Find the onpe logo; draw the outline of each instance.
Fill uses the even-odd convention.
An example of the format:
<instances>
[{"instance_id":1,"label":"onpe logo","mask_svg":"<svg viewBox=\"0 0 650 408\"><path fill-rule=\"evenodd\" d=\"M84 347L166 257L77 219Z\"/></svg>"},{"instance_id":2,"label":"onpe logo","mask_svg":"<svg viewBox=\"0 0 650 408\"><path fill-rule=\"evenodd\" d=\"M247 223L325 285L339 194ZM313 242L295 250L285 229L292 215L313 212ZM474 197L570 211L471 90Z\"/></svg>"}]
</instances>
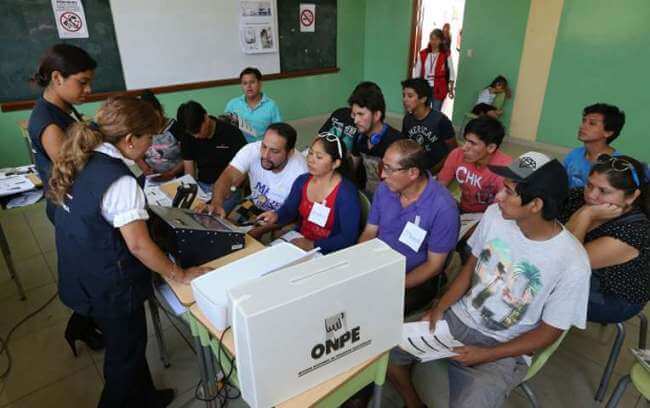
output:
<instances>
[{"instance_id":1,"label":"onpe logo","mask_svg":"<svg viewBox=\"0 0 650 408\"><path fill-rule=\"evenodd\" d=\"M326 339L324 343L319 343L314 346L311 351L311 357L314 359L318 359L340 349L344 348L347 343L352 344L360 340L360 327L358 326L348 330L345 312L341 312L329 317L324 320Z\"/></svg>"}]
</instances>

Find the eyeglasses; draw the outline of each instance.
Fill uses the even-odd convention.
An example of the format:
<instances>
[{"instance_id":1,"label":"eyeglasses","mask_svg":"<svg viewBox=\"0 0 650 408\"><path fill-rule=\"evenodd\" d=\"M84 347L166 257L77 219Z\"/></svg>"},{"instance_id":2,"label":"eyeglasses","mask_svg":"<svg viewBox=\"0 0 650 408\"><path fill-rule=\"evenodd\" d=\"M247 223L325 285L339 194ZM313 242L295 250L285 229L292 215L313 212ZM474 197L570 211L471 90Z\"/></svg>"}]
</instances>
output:
<instances>
[{"instance_id":1,"label":"eyeglasses","mask_svg":"<svg viewBox=\"0 0 650 408\"><path fill-rule=\"evenodd\" d=\"M318 133L318 137L324 139L329 142L336 142L340 159L343 159L343 154L341 142L339 137L338 137L332 133L328 132Z\"/></svg>"},{"instance_id":2,"label":"eyeglasses","mask_svg":"<svg viewBox=\"0 0 650 408\"><path fill-rule=\"evenodd\" d=\"M637 188L640 187L640 181L636 169L632 163L625 159L612 156L606 154L602 154L596 159L597 163L602 164L609 164L612 170L619 172L630 171L633 180Z\"/></svg>"},{"instance_id":3,"label":"eyeglasses","mask_svg":"<svg viewBox=\"0 0 650 408\"><path fill-rule=\"evenodd\" d=\"M403 167L399 168L396 168L394 169L384 164L382 168L382 173L383 173L388 176L399 171L407 170L408 169Z\"/></svg>"}]
</instances>

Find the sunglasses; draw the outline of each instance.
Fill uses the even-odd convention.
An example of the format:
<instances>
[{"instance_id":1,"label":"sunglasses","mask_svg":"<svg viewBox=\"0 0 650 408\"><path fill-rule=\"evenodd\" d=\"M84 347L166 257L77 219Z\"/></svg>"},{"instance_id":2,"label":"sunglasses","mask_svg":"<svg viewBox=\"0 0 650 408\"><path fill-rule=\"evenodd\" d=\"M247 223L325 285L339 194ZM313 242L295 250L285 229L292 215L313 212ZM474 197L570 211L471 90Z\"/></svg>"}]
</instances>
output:
<instances>
[{"instance_id":1,"label":"sunglasses","mask_svg":"<svg viewBox=\"0 0 650 408\"><path fill-rule=\"evenodd\" d=\"M632 163L625 159L612 156L606 154L602 154L596 159L597 163L602 164L609 164L611 169L618 172L630 171L633 180L637 188L640 187L640 181L636 169Z\"/></svg>"},{"instance_id":2,"label":"sunglasses","mask_svg":"<svg viewBox=\"0 0 650 408\"><path fill-rule=\"evenodd\" d=\"M332 133L328 132L318 133L318 138L324 139L328 142L336 142L340 159L343 159L343 155L341 143L341 139Z\"/></svg>"}]
</instances>

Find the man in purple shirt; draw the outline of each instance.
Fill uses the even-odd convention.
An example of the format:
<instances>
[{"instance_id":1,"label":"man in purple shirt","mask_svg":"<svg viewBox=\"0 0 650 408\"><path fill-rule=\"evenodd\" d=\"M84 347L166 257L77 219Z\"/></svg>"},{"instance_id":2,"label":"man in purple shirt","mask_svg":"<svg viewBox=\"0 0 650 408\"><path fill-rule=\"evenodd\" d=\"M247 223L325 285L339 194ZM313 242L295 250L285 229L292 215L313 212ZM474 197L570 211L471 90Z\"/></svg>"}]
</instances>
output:
<instances>
[{"instance_id":1,"label":"man in purple shirt","mask_svg":"<svg viewBox=\"0 0 650 408\"><path fill-rule=\"evenodd\" d=\"M409 139L403 139L395 142L388 148L383 157L382 181L376 190L366 226L359 240L363 242L377 237L406 257L406 275L405 316L429 303L435 293L437 279L443 270L448 253L456 247L459 230L459 213L456 203L446 188L430 177L427 171L428 165L428 158L426 153L418 143Z\"/></svg>"}]
</instances>

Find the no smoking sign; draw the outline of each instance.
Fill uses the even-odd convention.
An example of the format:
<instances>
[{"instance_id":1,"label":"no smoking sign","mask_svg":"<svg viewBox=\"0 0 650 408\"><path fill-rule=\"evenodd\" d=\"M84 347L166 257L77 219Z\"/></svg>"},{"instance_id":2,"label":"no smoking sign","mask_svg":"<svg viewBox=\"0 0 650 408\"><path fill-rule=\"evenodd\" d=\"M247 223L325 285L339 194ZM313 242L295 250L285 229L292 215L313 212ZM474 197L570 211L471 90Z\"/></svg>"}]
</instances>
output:
<instances>
[{"instance_id":1,"label":"no smoking sign","mask_svg":"<svg viewBox=\"0 0 650 408\"><path fill-rule=\"evenodd\" d=\"M299 16L300 32L315 32L315 21L316 19L315 4L302 4L301 2L299 10Z\"/></svg>"}]
</instances>

